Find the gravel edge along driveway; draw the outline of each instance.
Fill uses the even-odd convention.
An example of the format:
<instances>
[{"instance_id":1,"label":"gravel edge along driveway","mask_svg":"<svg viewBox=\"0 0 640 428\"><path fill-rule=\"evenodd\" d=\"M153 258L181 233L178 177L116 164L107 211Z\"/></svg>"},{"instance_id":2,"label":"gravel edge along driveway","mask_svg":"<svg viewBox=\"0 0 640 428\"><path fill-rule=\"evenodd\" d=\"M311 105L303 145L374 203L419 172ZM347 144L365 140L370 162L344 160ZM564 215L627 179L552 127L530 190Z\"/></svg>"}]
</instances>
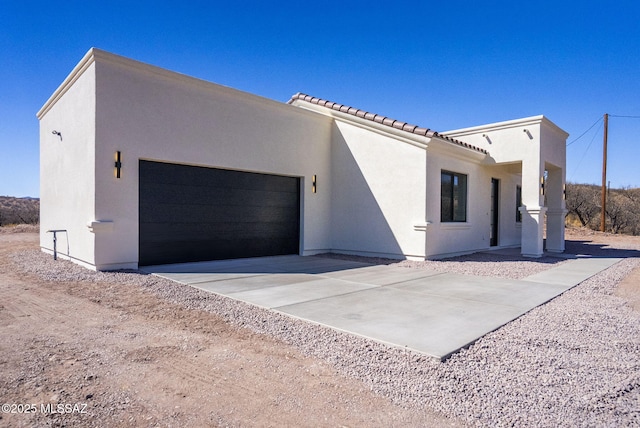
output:
<instances>
[{"instance_id":1,"label":"gravel edge along driveway","mask_svg":"<svg viewBox=\"0 0 640 428\"><path fill-rule=\"evenodd\" d=\"M54 264L50 257L37 251L23 251L13 256L13 263L20 269L54 281L84 280L142 286L170 301L216 313L230 322L273 337L295 346L305 354L321 358L335 366L343 374L360 380L374 391L404 406L419 408L426 406L478 426L640 426L640 313L633 310L626 300L614 294L616 285L634 269L640 268L639 252L635 249L624 252L607 251L611 256L624 255L628 258L587 280L548 303L534 309L520 318L489 334L442 363L420 354L388 346L288 317L280 314L147 275L131 272L95 273L67 262ZM553 261L508 260L509 268L496 256L477 254L447 261L447 271L490 276L509 270L519 278L553 266ZM407 268L427 267L414 263L404 263ZM599 247L592 252L604 251Z\"/></svg>"}]
</instances>

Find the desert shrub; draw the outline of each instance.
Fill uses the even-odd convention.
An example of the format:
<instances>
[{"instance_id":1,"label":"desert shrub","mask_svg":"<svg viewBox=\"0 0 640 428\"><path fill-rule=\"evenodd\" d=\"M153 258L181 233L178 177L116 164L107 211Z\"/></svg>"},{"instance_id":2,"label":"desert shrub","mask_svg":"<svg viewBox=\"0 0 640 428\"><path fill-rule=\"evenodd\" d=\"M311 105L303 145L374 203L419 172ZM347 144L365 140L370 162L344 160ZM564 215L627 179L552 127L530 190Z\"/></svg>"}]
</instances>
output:
<instances>
[{"instance_id":1,"label":"desert shrub","mask_svg":"<svg viewBox=\"0 0 640 428\"><path fill-rule=\"evenodd\" d=\"M4 196L0 196L0 226L14 225L19 224L29 224L34 225L39 223L39 199L33 198L20 198Z\"/></svg>"},{"instance_id":2,"label":"desert shrub","mask_svg":"<svg viewBox=\"0 0 640 428\"><path fill-rule=\"evenodd\" d=\"M605 213L606 230L610 232L636 235L640 235L640 188L628 188L609 189L607 195L607 203ZM566 192L566 207L568 211L567 224L574 225L577 221L582 226L599 231L602 208L601 197L601 187L593 185L567 183Z\"/></svg>"},{"instance_id":3,"label":"desert shrub","mask_svg":"<svg viewBox=\"0 0 640 428\"><path fill-rule=\"evenodd\" d=\"M583 227L589 227L594 228L598 224L601 208L599 188L595 185L591 185L567 183L566 192L566 207L570 216L577 219Z\"/></svg>"}]
</instances>

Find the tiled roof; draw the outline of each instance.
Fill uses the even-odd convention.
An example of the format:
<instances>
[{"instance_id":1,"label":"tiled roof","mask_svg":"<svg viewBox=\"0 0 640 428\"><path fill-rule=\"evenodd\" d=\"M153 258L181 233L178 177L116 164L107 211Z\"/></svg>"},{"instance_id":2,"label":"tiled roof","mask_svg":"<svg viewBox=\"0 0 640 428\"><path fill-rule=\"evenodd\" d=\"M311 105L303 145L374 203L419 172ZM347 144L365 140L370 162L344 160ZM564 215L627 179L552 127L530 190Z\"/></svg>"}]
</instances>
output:
<instances>
[{"instance_id":1,"label":"tiled roof","mask_svg":"<svg viewBox=\"0 0 640 428\"><path fill-rule=\"evenodd\" d=\"M296 100L300 100L321 106L355 116L407 132L428 137L436 137L450 142L482 153L487 154L487 150L474 146L439 133L430 129L421 127L380 115L322 99L299 93L295 93L288 102L289 105Z\"/></svg>"}]
</instances>

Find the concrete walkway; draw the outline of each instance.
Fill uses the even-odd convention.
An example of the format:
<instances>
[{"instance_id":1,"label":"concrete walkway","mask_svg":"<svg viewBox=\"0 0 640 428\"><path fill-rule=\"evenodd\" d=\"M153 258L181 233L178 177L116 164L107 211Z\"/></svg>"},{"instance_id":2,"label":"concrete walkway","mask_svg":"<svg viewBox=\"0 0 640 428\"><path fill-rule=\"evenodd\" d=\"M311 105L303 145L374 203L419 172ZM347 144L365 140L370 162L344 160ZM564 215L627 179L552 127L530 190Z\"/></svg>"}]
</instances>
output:
<instances>
[{"instance_id":1,"label":"concrete walkway","mask_svg":"<svg viewBox=\"0 0 640 428\"><path fill-rule=\"evenodd\" d=\"M521 280L472 276L316 257L278 256L146 267L144 271L204 290L226 296L306 320L396 346L409 348L442 360L485 335L618 262L621 258L579 258Z\"/></svg>"}]
</instances>

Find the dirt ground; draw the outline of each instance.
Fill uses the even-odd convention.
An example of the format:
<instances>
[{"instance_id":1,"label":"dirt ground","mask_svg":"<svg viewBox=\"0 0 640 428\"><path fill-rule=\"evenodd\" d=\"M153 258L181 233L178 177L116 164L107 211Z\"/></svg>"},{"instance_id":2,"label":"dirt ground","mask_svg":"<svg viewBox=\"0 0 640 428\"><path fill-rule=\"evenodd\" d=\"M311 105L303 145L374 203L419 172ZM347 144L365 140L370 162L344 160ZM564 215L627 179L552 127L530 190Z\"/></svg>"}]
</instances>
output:
<instances>
[{"instance_id":1,"label":"dirt ground","mask_svg":"<svg viewBox=\"0 0 640 428\"><path fill-rule=\"evenodd\" d=\"M593 245L614 245L618 248L638 248L640 245L640 236L633 236L606 234L591 231L579 228L567 228L566 240L587 241ZM624 280L619 283L616 289L616 295L626 299L629 303L636 311L640 311L640 269L636 269L629 274Z\"/></svg>"},{"instance_id":2,"label":"dirt ground","mask_svg":"<svg viewBox=\"0 0 640 428\"><path fill-rule=\"evenodd\" d=\"M465 426L461 421L448 419L427 410L403 409L370 391L358 381L341 376L326 362L304 356L294 348L265 336L232 326L214 315L167 302L140 287L88 282L50 282L12 270L7 255L15 251L38 248L36 233L0 234L0 405L0 426L130 426L134 427L173 426ZM621 237L568 230L567 237L602 245L610 242L639 244L640 237ZM636 270L620 284L616 293L632 301L640 311L640 270Z\"/></svg>"},{"instance_id":3,"label":"dirt ground","mask_svg":"<svg viewBox=\"0 0 640 428\"><path fill-rule=\"evenodd\" d=\"M33 233L0 234L0 405L0 426L130 426L134 427L171 426L463 426L460 422L447 419L426 410L418 412L398 407L369 391L360 383L337 374L327 363L305 356L290 346L230 325L212 314L183 308L162 300L139 287L85 282L50 282L13 271L7 259L10 252L37 247L38 236Z\"/></svg>"}]
</instances>

